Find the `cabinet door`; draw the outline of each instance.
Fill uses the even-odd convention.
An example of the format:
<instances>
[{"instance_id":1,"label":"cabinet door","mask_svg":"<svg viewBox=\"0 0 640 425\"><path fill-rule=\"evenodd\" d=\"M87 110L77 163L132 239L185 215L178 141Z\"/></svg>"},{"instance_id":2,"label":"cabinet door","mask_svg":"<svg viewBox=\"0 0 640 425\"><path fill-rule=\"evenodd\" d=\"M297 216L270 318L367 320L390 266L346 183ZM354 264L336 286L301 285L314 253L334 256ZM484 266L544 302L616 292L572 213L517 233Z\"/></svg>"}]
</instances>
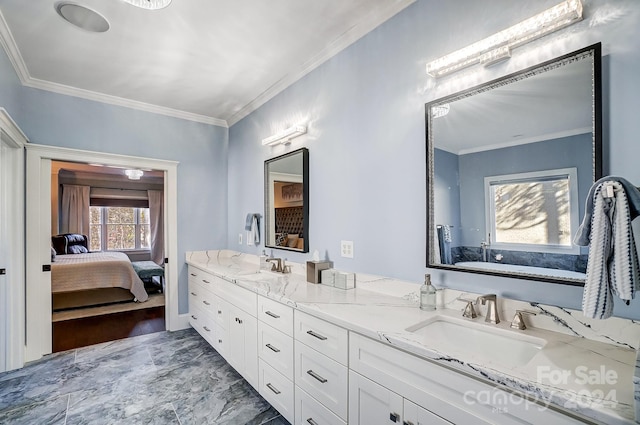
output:
<instances>
[{"instance_id":1,"label":"cabinet door","mask_svg":"<svg viewBox=\"0 0 640 425\"><path fill-rule=\"evenodd\" d=\"M421 407L410 401L405 399L404 402L404 412L403 425L451 425L451 422L447 421L439 416Z\"/></svg>"},{"instance_id":2,"label":"cabinet door","mask_svg":"<svg viewBox=\"0 0 640 425\"><path fill-rule=\"evenodd\" d=\"M257 319L233 305L229 304L229 318L227 355L226 360L253 386L258 388L258 366L257 333Z\"/></svg>"},{"instance_id":3,"label":"cabinet door","mask_svg":"<svg viewBox=\"0 0 640 425\"><path fill-rule=\"evenodd\" d=\"M377 425L402 424L403 400L401 396L362 376L350 370L349 379L349 424L356 425Z\"/></svg>"}]
</instances>

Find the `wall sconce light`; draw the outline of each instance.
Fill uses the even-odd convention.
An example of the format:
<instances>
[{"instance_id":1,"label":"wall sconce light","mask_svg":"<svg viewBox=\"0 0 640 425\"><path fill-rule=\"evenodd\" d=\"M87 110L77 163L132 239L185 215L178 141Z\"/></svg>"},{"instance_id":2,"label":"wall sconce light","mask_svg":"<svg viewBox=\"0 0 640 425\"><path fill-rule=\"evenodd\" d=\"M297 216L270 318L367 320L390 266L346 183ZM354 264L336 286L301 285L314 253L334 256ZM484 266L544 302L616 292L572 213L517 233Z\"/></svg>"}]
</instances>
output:
<instances>
[{"instance_id":1,"label":"wall sconce light","mask_svg":"<svg viewBox=\"0 0 640 425\"><path fill-rule=\"evenodd\" d=\"M127 177L131 180L140 180L144 173L142 170L134 169L126 169L124 172Z\"/></svg>"},{"instance_id":2,"label":"wall sconce light","mask_svg":"<svg viewBox=\"0 0 640 425\"><path fill-rule=\"evenodd\" d=\"M582 7L581 0L567 0L517 24L477 42L430 62L426 66L427 75L437 78L452 73L478 63L488 66L507 59L511 56L512 49L582 20Z\"/></svg>"},{"instance_id":3,"label":"wall sconce light","mask_svg":"<svg viewBox=\"0 0 640 425\"><path fill-rule=\"evenodd\" d=\"M285 144L290 142L290 140L303 134L307 132L307 126L296 125L286 129L276 134L262 140L262 146L273 146L279 144Z\"/></svg>"}]
</instances>

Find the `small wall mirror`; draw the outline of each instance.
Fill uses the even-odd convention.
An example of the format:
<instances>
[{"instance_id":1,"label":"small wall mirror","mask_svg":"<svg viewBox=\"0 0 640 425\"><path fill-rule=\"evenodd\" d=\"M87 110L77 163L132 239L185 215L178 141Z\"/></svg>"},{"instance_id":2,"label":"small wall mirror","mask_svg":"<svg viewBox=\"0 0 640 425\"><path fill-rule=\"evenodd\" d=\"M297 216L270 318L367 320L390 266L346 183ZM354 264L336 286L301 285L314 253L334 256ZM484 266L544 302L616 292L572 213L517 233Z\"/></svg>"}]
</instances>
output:
<instances>
[{"instance_id":1,"label":"small wall mirror","mask_svg":"<svg viewBox=\"0 0 640 425\"><path fill-rule=\"evenodd\" d=\"M264 179L265 191L265 247L302 252L309 252L308 228L309 224L309 182L308 175L309 153L307 148L302 148L265 161L265 175Z\"/></svg>"},{"instance_id":2,"label":"small wall mirror","mask_svg":"<svg viewBox=\"0 0 640 425\"><path fill-rule=\"evenodd\" d=\"M428 178L427 267L578 285L583 285L588 254L587 249L574 246L572 241L584 212L585 200L592 183L602 175L601 142L601 56L600 43L477 87L426 104Z\"/></svg>"}]
</instances>

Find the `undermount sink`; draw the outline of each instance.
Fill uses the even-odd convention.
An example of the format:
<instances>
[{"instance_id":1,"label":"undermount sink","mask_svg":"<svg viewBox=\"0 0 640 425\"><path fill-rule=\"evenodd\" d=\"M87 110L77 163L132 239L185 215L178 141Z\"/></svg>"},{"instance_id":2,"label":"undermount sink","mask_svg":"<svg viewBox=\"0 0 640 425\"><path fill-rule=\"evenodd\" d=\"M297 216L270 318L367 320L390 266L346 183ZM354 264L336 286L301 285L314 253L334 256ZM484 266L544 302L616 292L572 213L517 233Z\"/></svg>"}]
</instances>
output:
<instances>
[{"instance_id":1,"label":"undermount sink","mask_svg":"<svg viewBox=\"0 0 640 425\"><path fill-rule=\"evenodd\" d=\"M244 280L256 281L268 279L278 278L284 276L284 273L275 272L264 270L249 270L243 271L237 273L238 278Z\"/></svg>"},{"instance_id":2,"label":"undermount sink","mask_svg":"<svg viewBox=\"0 0 640 425\"><path fill-rule=\"evenodd\" d=\"M498 328L492 325L444 316L437 316L405 329L409 332L421 336L425 345L436 350L441 353L479 362L491 363L507 367L525 366L547 343L544 339L527 335L521 332Z\"/></svg>"}]
</instances>

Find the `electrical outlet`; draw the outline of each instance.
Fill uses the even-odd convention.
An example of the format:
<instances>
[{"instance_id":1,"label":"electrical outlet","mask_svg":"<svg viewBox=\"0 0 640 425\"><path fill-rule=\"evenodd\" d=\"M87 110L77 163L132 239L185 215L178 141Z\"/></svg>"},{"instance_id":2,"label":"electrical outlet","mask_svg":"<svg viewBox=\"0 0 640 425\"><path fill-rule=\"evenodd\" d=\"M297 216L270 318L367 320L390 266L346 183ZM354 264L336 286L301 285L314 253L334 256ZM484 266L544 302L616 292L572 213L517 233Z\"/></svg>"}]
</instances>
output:
<instances>
[{"instance_id":1,"label":"electrical outlet","mask_svg":"<svg viewBox=\"0 0 640 425\"><path fill-rule=\"evenodd\" d=\"M353 258L354 256L354 248L353 241L343 241L345 240L341 241L341 257L349 258Z\"/></svg>"},{"instance_id":2,"label":"electrical outlet","mask_svg":"<svg viewBox=\"0 0 640 425\"><path fill-rule=\"evenodd\" d=\"M243 234L241 233L239 233L238 237L238 241L239 245L242 245L243 241Z\"/></svg>"}]
</instances>

